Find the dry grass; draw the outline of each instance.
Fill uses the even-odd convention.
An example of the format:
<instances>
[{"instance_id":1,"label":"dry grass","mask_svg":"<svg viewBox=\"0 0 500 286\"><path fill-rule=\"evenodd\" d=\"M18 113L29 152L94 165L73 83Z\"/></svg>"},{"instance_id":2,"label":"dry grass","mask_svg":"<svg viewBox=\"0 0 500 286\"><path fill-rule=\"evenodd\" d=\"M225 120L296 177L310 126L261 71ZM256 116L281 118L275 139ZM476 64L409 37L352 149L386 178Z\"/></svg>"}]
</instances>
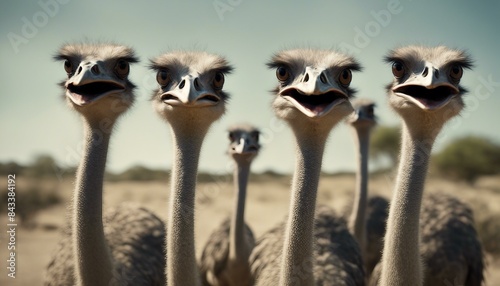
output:
<instances>
[{"instance_id":1,"label":"dry grass","mask_svg":"<svg viewBox=\"0 0 500 286\"><path fill-rule=\"evenodd\" d=\"M7 279L5 273L6 247L0 247L0 266L1 270L0 285L40 285L43 271L58 240L59 233L44 226L62 226L66 217L66 206L60 205L40 211L34 219L38 227L34 229L18 229L18 271L16 280ZM288 210L290 178L259 178L249 184L246 219L258 236L282 219L286 215ZM233 204L232 197L232 181L225 179L199 184L197 192L196 217L196 248L199 255L208 235L230 212ZM475 187L465 184L447 181L435 178L431 174L426 187L426 193L441 192L453 194L471 205L474 210L477 219L491 217L500 218L500 177L486 177L479 180ZM162 182L108 182L105 186L105 206L110 207L126 201L134 201L149 208L162 218L166 218L169 186ZM354 178L348 174L337 176L323 176L319 188L318 203L329 205L341 213L346 209L351 200ZM370 180L370 193L390 197L394 179L389 175L378 175ZM55 189L65 202L69 204L72 191L72 182L69 180L60 182L41 182L45 187ZM492 255L488 255L487 285L496 285L500 279L500 259L494 259ZM33 183L18 179L18 189ZM5 232L1 231L0 240L5 242ZM6 216L2 214L1 224L5 225ZM496 237L496 241L500 241L500 237Z\"/></svg>"}]
</instances>

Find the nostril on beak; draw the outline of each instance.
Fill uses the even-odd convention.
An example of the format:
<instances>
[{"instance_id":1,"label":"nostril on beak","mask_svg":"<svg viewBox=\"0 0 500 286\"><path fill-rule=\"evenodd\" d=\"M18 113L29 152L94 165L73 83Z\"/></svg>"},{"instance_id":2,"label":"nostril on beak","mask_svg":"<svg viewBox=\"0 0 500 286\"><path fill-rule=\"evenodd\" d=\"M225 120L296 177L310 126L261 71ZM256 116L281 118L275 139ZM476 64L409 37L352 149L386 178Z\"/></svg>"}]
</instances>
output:
<instances>
[{"instance_id":1,"label":"nostril on beak","mask_svg":"<svg viewBox=\"0 0 500 286\"><path fill-rule=\"evenodd\" d=\"M199 79L197 78L195 78L194 83L195 90L199 91L200 90L200 86Z\"/></svg>"},{"instance_id":2,"label":"nostril on beak","mask_svg":"<svg viewBox=\"0 0 500 286\"><path fill-rule=\"evenodd\" d=\"M438 78L439 76L439 70L438 69L434 69L434 74L435 78Z\"/></svg>"},{"instance_id":3,"label":"nostril on beak","mask_svg":"<svg viewBox=\"0 0 500 286\"><path fill-rule=\"evenodd\" d=\"M425 67L422 73L422 74L425 78L428 74L428 67Z\"/></svg>"},{"instance_id":4,"label":"nostril on beak","mask_svg":"<svg viewBox=\"0 0 500 286\"><path fill-rule=\"evenodd\" d=\"M326 77L324 73L321 73L320 78L321 82L325 84L327 83L327 81Z\"/></svg>"},{"instance_id":5,"label":"nostril on beak","mask_svg":"<svg viewBox=\"0 0 500 286\"><path fill-rule=\"evenodd\" d=\"M94 75L98 75L100 73L98 65L94 65L93 67L92 65L91 71Z\"/></svg>"},{"instance_id":6,"label":"nostril on beak","mask_svg":"<svg viewBox=\"0 0 500 286\"><path fill-rule=\"evenodd\" d=\"M81 66L77 69L76 74L80 74L82 70L82 67Z\"/></svg>"},{"instance_id":7,"label":"nostril on beak","mask_svg":"<svg viewBox=\"0 0 500 286\"><path fill-rule=\"evenodd\" d=\"M179 85L179 88L182 89L183 89L183 88L185 85L185 80L183 79Z\"/></svg>"},{"instance_id":8,"label":"nostril on beak","mask_svg":"<svg viewBox=\"0 0 500 286\"><path fill-rule=\"evenodd\" d=\"M303 82L308 82L309 78L309 77L308 73L306 73L303 79Z\"/></svg>"}]
</instances>

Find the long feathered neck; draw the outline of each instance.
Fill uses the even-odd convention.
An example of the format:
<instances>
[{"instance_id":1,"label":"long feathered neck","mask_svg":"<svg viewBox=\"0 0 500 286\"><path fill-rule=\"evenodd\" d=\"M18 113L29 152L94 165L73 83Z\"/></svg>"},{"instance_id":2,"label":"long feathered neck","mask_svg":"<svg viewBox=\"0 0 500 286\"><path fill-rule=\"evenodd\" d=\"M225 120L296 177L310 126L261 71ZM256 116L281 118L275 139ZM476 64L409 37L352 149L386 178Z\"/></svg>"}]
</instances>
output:
<instances>
[{"instance_id":1,"label":"long feathered neck","mask_svg":"<svg viewBox=\"0 0 500 286\"><path fill-rule=\"evenodd\" d=\"M171 177L171 190L168 223L167 228L167 271L168 285L187 285L191 286L200 284L195 254L194 222L196 181L198 164L201 147L207 130L186 130L186 128L172 126L174 156L174 160Z\"/></svg>"},{"instance_id":2,"label":"long feathered neck","mask_svg":"<svg viewBox=\"0 0 500 286\"><path fill-rule=\"evenodd\" d=\"M110 128L103 129L98 123L88 121L84 118L84 146L82 159L78 169L74 196L73 221L73 241L75 256L76 279L78 285L100 285L105 286L109 285L113 275L112 270L112 258L104 235L102 218L103 186L103 180L112 124L106 125Z\"/></svg>"},{"instance_id":3,"label":"long feathered neck","mask_svg":"<svg viewBox=\"0 0 500 286\"><path fill-rule=\"evenodd\" d=\"M402 137L402 147L396 184L390 208L382 261L381 285L422 285L423 281L421 260L419 252L419 222L421 203L431 150L437 134L443 125L433 126L432 131L424 131L424 128L410 128L419 124L403 122Z\"/></svg>"},{"instance_id":4,"label":"long feathered neck","mask_svg":"<svg viewBox=\"0 0 500 286\"><path fill-rule=\"evenodd\" d=\"M313 264L313 242L314 220L316 199L323 154L328 132L323 132L316 130L298 130L301 128L295 128L294 131L296 139L296 161L295 172L293 178L291 200L289 214L285 233L285 237L280 278L280 285L314 285Z\"/></svg>"},{"instance_id":5,"label":"long feathered neck","mask_svg":"<svg viewBox=\"0 0 500 286\"><path fill-rule=\"evenodd\" d=\"M367 196L368 172L368 158L369 152L370 128L353 128L354 130L357 166L356 179L356 186L354 196L354 202L348 225L349 229L359 243L362 253L365 254L366 246L365 222L366 218Z\"/></svg>"},{"instance_id":6,"label":"long feathered neck","mask_svg":"<svg viewBox=\"0 0 500 286\"><path fill-rule=\"evenodd\" d=\"M229 258L232 260L240 260L247 261L250 254L251 249L247 249L245 234L245 223L244 219L246 196L247 186L251 162L246 160L236 160L237 164L234 173L235 200L234 204L233 215L231 218L230 237L230 243Z\"/></svg>"}]
</instances>

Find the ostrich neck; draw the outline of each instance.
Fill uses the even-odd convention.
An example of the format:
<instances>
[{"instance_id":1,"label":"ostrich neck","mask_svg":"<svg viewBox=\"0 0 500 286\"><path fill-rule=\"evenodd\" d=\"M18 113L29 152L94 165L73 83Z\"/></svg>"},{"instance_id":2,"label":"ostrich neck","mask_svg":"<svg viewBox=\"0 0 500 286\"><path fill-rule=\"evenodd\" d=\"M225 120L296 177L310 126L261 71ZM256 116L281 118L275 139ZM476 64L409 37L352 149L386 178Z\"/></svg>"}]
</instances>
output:
<instances>
[{"instance_id":1,"label":"ostrich neck","mask_svg":"<svg viewBox=\"0 0 500 286\"><path fill-rule=\"evenodd\" d=\"M422 285L423 278L421 260L419 252L419 222L421 203L431 150L437 132L422 135L417 132L411 132L407 124L403 122L401 155L396 184L390 208L382 261L381 285Z\"/></svg>"},{"instance_id":2,"label":"ostrich neck","mask_svg":"<svg viewBox=\"0 0 500 286\"><path fill-rule=\"evenodd\" d=\"M198 272L195 254L194 226L195 198L195 193L197 172L199 156L205 133L176 131L173 127L174 161L172 169L171 181L170 210L167 228L167 269L168 285L187 285L191 286L199 284Z\"/></svg>"},{"instance_id":3,"label":"ostrich neck","mask_svg":"<svg viewBox=\"0 0 500 286\"><path fill-rule=\"evenodd\" d=\"M112 259L110 253L104 234L102 217L103 187L103 180L111 129L105 130L98 128L96 124L84 120L84 143L83 154L77 174L74 198L73 231L73 242L75 252L76 272L77 281L78 285L108 285L112 277Z\"/></svg>"},{"instance_id":4,"label":"ostrich neck","mask_svg":"<svg viewBox=\"0 0 500 286\"><path fill-rule=\"evenodd\" d=\"M363 255L365 253L366 243L365 225L367 201L368 166L369 143L370 135L370 128L354 128L355 136L357 169L356 176L356 187L354 195L354 202L348 225L351 232L359 243Z\"/></svg>"},{"instance_id":5,"label":"ostrich neck","mask_svg":"<svg viewBox=\"0 0 500 286\"><path fill-rule=\"evenodd\" d=\"M326 140L327 134L320 134L313 132L305 132L309 135L299 134L296 129L296 138L297 142L296 151L296 161L295 172L293 178L290 209L285 233L285 237L280 278L280 285L314 285L313 264L313 242L314 220L316 199L324 148Z\"/></svg>"},{"instance_id":6,"label":"ostrich neck","mask_svg":"<svg viewBox=\"0 0 500 286\"><path fill-rule=\"evenodd\" d=\"M234 181L236 193L235 194L235 200L233 214L231 218L230 237L230 246L229 255L230 259L247 261L250 251L247 247L245 235L245 223L244 218L246 195L247 185L251 162L238 162L234 174Z\"/></svg>"}]
</instances>

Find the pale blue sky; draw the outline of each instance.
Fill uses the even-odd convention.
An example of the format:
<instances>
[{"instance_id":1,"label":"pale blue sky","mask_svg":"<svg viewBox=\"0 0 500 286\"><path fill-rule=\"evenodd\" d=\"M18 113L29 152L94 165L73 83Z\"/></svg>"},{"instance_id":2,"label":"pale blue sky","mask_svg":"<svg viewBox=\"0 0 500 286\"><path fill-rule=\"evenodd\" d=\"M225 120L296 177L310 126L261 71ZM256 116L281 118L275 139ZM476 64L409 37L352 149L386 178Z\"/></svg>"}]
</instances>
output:
<instances>
[{"instance_id":1,"label":"pale blue sky","mask_svg":"<svg viewBox=\"0 0 500 286\"><path fill-rule=\"evenodd\" d=\"M226 78L225 88L232 94L227 113L212 129L206 139L200 162L200 169L226 173L228 160L224 154L227 143L225 128L233 123L244 121L255 124L263 130L263 150L253 166L256 171L271 169L289 172L293 170L293 140L290 131L275 119L270 107L272 96L269 92L276 83L274 71L267 70L264 64L274 52L284 48L305 46L328 48L350 45L355 47L361 31L369 36L351 52L365 67L363 72L355 74L352 85L359 90L358 96L372 99L378 103L378 114L381 124L397 124L398 120L387 107L384 86L392 80L391 68L381 60L389 49L406 44L444 45L466 49L475 59L476 69L465 72L462 82L471 92L465 98L469 106L460 118L448 126L437 145L438 149L454 138L468 134L485 135L499 142L500 104L500 35L500 1L494 1L307 1L222 0L214 1L62 1L67 3L50 6L50 16L39 3L59 3L54 0L35 1L1 1L0 6L0 79L0 161L14 160L27 164L35 154L46 153L53 155L61 165L77 165L82 132L79 118L67 109L61 98L61 90L55 85L66 76L61 63L53 62L51 57L62 43L86 39L114 41L133 46L142 60L131 69L131 79L139 86L137 104L121 121L112 140L108 168L119 171L136 164L169 169L172 161L172 146L168 128L154 113L148 99L156 84L153 73L147 69L148 59L170 49L200 49L225 55L237 70ZM351 134L345 126L338 126L330 138L324 161L324 171L353 169ZM397 6L388 23L377 23L375 14L387 9L388 5ZM229 10L218 13L213 4L229 5ZM37 31L26 30L26 20L34 24ZM483 85L492 80L494 85Z\"/></svg>"}]
</instances>

